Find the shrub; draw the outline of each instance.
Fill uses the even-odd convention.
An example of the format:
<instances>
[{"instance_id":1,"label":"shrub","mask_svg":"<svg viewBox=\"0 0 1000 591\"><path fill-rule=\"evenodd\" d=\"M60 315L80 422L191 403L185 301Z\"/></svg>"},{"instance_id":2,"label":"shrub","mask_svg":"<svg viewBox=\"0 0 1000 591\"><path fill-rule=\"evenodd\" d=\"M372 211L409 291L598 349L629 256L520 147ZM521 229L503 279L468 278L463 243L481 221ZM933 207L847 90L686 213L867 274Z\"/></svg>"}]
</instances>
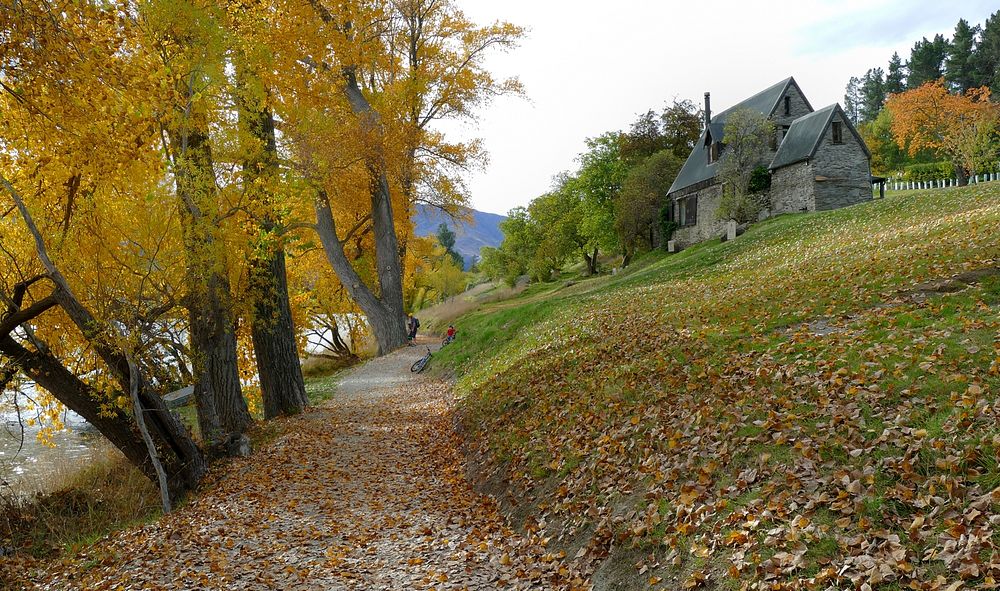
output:
<instances>
[{"instance_id":1,"label":"shrub","mask_svg":"<svg viewBox=\"0 0 1000 591\"><path fill-rule=\"evenodd\" d=\"M771 173L766 166L759 165L752 171L748 187L749 193L755 195L764 193L770 189L771 185Z\"/></svg>"},{"instance_id":2,"label":"shrub","mask_svg":"<svg viewBox=\"0 0 1000 591\"><path fill-rule=\"evenodd\" d=\"M907 181L919 182L949 179L955 177L954 165L950 162L944 161L924 164L914 164L906 167L903 179Z\"/></svg>"},{"instance_id":3,"label":"shrub","mask_svg":"<svg viewBox=\"0 0 1000 591\"><path fill-rule=\"evenodd\" d=\"M662 237L663 247L666 248L667 242L671 240L674 233L679 227L676 221L673 220L671 216L672 208L672 203L668 201L668 203L661 208L659 214L659 219L660 229Z\"/></svg>"}]
</instances>

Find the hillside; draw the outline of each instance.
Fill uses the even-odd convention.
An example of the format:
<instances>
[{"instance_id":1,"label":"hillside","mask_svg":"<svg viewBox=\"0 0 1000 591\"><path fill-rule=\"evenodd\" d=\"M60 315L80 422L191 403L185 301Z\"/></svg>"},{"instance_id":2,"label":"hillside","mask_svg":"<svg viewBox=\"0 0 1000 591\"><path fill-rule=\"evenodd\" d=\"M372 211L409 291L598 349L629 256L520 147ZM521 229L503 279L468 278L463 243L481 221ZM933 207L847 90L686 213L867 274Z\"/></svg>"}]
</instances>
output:
<instances>
[{"instance_id":1,"label":"hillside","mask_svg":"<svg viewBox=\"0 0 1000 591\"><path fill-rule=\"evenodd\" d=\"M417 236L436 236L440 223L445 223L456 233L456 241L455 250L462 255L466 262L466 268L470 267L479 257L480 249L485 246L496 247L502 243L504 238L499 226L500 222L504 220L505 216L470 209L472 216L472 223L463 222L459 223L435 208L418 205L413 219Z\"/></svg>"},{"instance_id":2,"label":"hillside","mask_svg":"<svg viewBox=\"0 0 1000 591\"><path fill-rule=\"evenodd\" d=\"M602 589L926 589L993 588L1000 577L1000 431L996 425L1000 410L1000 186L994 183L965 188L901 194L834 212L785 216L759 224L733 242L704 244L677 255L651 254L628 273L614 277L532 286L516 299L484 305L457 321L461 343L438 356L458 374L461 419L481 486L497 494L512 518L526 531L540 530Z\"/></svg>"}]
</instances>

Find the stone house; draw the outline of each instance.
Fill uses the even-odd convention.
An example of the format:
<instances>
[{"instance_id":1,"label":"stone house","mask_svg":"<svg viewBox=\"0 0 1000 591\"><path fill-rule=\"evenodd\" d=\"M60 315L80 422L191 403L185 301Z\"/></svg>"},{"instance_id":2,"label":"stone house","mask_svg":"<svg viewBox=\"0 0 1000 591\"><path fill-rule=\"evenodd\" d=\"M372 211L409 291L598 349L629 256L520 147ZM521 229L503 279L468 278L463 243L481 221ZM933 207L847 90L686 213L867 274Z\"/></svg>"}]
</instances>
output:
<instances>
[{"instance_id":1,"label":"stone house","mask_svg":"<svg viewBox=\"0 0 1000 591\"><path fill-rule=\"evenodd\" d=\"M771 174L770 208L761 215L767 217L785 213L836 209L872 199L870 164L871 154L861 137L838 103L815 111L794 79L790 77L716 115L712 116L709 92L705 94L705 130L668 192L672 218L680 226L673 238L682 247L721 236L725 231L726 221L716 216L722 195L722 183L717 177L717 164L725 149L724 129L727 116L738 109L751 109L764 115L774 122L776 130L769 152L760 164L768 167Z\"/></svg>"}]
</instances>

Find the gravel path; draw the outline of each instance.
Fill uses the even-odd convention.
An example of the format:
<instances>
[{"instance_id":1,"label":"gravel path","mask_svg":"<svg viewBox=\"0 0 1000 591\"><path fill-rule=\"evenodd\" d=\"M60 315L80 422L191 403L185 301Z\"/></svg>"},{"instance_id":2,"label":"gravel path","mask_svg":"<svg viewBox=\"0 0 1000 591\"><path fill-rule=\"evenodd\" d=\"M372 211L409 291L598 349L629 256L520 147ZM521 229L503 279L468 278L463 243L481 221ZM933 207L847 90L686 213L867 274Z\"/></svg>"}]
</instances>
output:
<instances>
[{"instance_id":1,"label":"gravel path","mask_svg":"<svg viewBox=\"0 0 1000 591\"><path fill-rule=\"evenodd\" d=\"M399 590L587 589L583 580L571 581L559 555L548 552L544 538L518 535L507 528L493 501L473 492L465 478L459 442L450 422L453 399L450 384L411 374L408 367L427 350L425 346L406 348L348 372L339 382L336 396L324 405L285 422L279 438L249 458L234 460L196 500L153 524L116 534L56 566L38 579L36 589L139 590Z\"/></svg>"}]
</instances>

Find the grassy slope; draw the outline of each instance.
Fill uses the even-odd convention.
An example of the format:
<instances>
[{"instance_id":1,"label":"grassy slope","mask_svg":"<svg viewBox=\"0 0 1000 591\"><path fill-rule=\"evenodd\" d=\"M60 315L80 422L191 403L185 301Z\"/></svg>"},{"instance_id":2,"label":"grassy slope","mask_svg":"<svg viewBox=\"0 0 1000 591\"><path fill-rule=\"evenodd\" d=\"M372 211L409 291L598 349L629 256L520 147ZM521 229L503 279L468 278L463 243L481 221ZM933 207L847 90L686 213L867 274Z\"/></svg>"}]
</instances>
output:
<instances>
[{"instance_id":1,"label":"grassy slope","mask_svg":"<svg viewBox=\"0 0 1000 591\"><path fill-rule=\"evenodd\" d=\"M1000 432L997 425L1000 353L1000 277L989 277L958 293L927 296L911 293L918 284L997 265L1000 254L1000 186L991 184L961 189L908 194L833 212L783 217L758 225L735 242L705 244L671 257L653 256L643 268L614 278L536 286L515 300L485 306L457 322L462 341L440 355L457 369L465 421L471 435L516 488L544 494L532 517L548 521L563 539L589 539L580 563L594 566L614 547L655 556L661 564L634 578L645 588L826 588L831 585L942 589L963 579L970 588L1000 578L992 521L1000 521L994 490L1000 483Z\"/></svg>"}]
</instances>

